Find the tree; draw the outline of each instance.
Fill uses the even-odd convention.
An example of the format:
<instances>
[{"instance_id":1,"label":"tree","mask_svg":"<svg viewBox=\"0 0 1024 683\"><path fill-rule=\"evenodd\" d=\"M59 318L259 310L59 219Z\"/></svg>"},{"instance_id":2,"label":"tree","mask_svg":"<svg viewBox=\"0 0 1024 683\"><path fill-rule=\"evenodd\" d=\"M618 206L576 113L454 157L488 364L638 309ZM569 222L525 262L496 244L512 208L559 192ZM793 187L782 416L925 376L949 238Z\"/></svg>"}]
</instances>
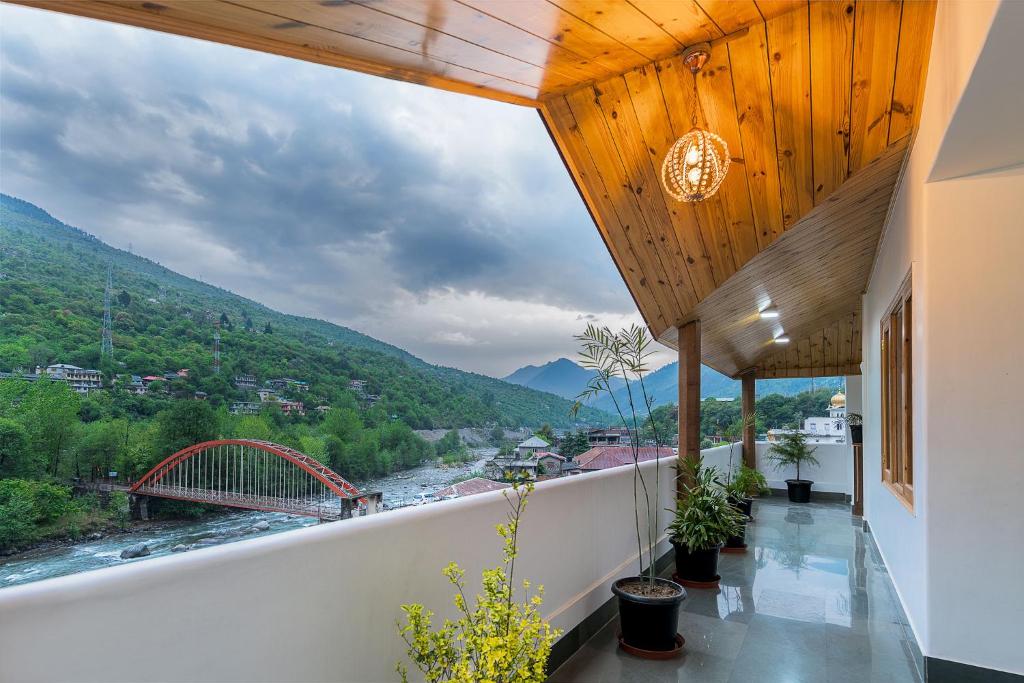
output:
<instances>
[{"instance_id":1,"label":"tree","mask_svg":"<svg viewBox=\"0 0 1024 683\"><path fill-rule=\"evenodd\" d=\"M41 457L50 460L50 476L57 476L64 450L68 447L78 423L78 416L80 401L78 394L71 390L66 382L40 379L27 390L19 409L22 424L26 427L32 446Z\"/></svg>"},{"instance_id":2,"label":"tree","mask_svg":"<svg viewBox=\"0 0 1024 683\"><path fill-rule=\"evenodd\" d=\"M117 296L117 300L121 307L125 308L129 306L131 302L131 297L129 293L125 290L121 290Z\"/></svg>"},{"instance_id":3,"label":"tree","mask_svg":"<svg viewBox=\"0 0 1024 683\"><path fill-rule=\"evenodd\" d=\"M567 435L560 443L560 454L567 459L571 460L590 449L587 433L583 431L576 431Z\"/></svg>"},{"instance_id":4,"label":"tree","mask_svg":"<svg viewBox=\"0 0 1024 683\"><path fill-rule=\"evenodd\" d=\"M505 430L499 425L495 425L490 431L489 435L491 443L496 446L500 446L505 440Z\"/></svg>"},{"instance_id":5,"label":"tree","mask_svg":"<svg viewBox=\"0 0 1024 683\"><path fill-rule=\"evenodd\" d=\"M434 448L436 456L442 458L462 455L465 451L465 447L462 443L461 438L457 430L449 430L439 441L434 444Z\"/></svg>"},{"instance_id":6,"label":"tree","mask_svg":"<svg viewBox=\"0 0 1024 683\"><path fill-rule=\"evenodd\" d=\"M273 334L273 329L270 322L266 322L263 330L264 334Z\"/></svg>"},{"instance_id":7,"label":"tree","mask_svg":"<svg viewBox=\"0 0 1024 683\"><path fill-rule=\"evenodd\" d=\"M216 438L218 434L218 419L213 409L206 401L188 400L174 402L170 409L163 411L157 416L158 430L156 439L158 456L165 457L191 445Z\"/></svg>"},{"instance_id":8,"label":"tree","mask_svg":"<svg viewBox=\"0 0 1024 683\"><path fill-rule=\"evenodd\" d=\"M535 432L535 436L539 437L551 445L555 444L558 441L550 424L545 423Z\"/></svg>"},{"instance_id":9,"label":"tree","mask_svg":"<svg viewBox=\"0 0 1024 683\"><path fill-rule=\"evenodd\" d=\"M24 476L34 476L36 468L32 462L28 434L24 427L13 419L0 417L0 478L6 478L19 475Z\"/></svg>"}]
</instances>

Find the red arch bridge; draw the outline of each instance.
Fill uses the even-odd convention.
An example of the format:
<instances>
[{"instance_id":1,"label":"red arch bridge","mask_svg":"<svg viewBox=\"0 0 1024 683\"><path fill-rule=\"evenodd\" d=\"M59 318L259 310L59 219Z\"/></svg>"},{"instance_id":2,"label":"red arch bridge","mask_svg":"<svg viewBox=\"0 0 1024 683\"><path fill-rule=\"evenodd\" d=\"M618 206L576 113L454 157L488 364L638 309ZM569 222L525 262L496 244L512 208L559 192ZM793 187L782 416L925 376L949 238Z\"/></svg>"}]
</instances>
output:
<instances>
[{"instance_id":1,"label":"red arch bridge","mask_svg":"<svg viewBox=\"0 0 1024 683\"><path fill-rule=\"evenodd\" d=\"M199 443L181 450L163 460L130 487L129 492L136 496L147 496L309 516L325 519L338 519L380 511L381 494L364 492L315 459L295 449L265 441L245 439L223 439Z\"/></svg>"}]
</instances>

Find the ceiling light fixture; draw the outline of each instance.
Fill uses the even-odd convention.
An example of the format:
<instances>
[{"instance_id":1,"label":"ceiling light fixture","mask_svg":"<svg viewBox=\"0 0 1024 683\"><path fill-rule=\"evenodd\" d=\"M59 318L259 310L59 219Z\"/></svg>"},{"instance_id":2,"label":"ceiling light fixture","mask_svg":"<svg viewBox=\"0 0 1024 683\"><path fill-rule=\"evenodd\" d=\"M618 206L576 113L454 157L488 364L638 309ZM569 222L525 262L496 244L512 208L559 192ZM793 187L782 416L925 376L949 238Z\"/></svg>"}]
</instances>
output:
<instances>
[{"instance_id":1,"label":"ceiling light fixture","mask_svg":"<svg viewBox=\"0 0 1024 683\"><path fill-rule=\"evenodd\" d=\"M678 201L693 202L701 201L714 195L724 180L730 163L729 151L726 142L719 136L698 126L698 112L702 123L707 124L697 91L697 74L710 58L711 48L710 43L701 43L685 50L681 60L692 71L694 105L691 115L691 130L676 141L665 156L662 168L662 182L668 194Z\"/></svg>"},{"instance_id":2,"label":"ceiling light fixture","mask_svg":"<svg viewBox=\"0 0 1024 683\"><path fill-rule=\"evenodd\" d=\"M777 308L769 305L769 306L763 309L759 312L760 318L764 319L773 318L778 318L780 314Z\"/></svg>"},{"instance_id":3,"label":"ceiling light fixture","mask_svg":"<svg viewBox=\"0 0 1024 683\"><path fill-rule=\"evenodd\" d=\"M773 339L773 342L777 344L786 344L790 341L789 337L783 334Z\"/></svg>"}]
</instances>

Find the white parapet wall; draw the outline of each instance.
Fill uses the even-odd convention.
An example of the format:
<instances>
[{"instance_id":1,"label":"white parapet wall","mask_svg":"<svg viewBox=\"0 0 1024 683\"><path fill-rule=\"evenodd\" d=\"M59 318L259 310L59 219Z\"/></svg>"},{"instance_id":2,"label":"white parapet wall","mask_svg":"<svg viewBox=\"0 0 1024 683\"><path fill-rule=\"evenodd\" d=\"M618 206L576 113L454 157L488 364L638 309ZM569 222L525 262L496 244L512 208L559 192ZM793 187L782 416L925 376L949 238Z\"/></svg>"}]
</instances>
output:
<instances>
[{"instance_id":1,"label":"white parapet wall","mask_svg":"<svg viewBox=\"0 0 1024 683\"><path fill-rule=\"evenodd\" d=\"M421 602L441 617L453 616L452 588L440 572L452 560L465 568L471 591L477 592L480 570L500 563L500 543L493 526L504 520L508 507L502 492L494 492L374 515L0 590L0 681L274 681L396 681L395 664L405 653L395 627L402 603ZM516 576L546 586L544 612L559 629L570 629L609 599L612 580L638 572L632 465L538 484L524 515ZM658 509L663 529L675 496L671 451L661 467ZM652 493L657 467L650 461L641 466ZM669 551L668 542L662 538L658 554Z\"/></svg>"},{"instance_id":2,"label":"white parapet wall","mask_svg":"<svg viewBox=\"0 0 1024 683\"><path fill-rule=\"evenodd\" d=\"M811 444L816 449L814 453L820 464L815 466L801 468L801 478L814 480L813 491L840 493L852 496L852 446L848 444ZM758 441L755 448L757 469L765 475L771 488L776 489L786 489L785 480L796 476L795 467L776 470L768 458L769 442ZM730 461L730 446L726 445L702 450L702 454L705 464L714 466L724 473L728 470ZM737 443L732 449L731 462L735 468L742 460L742 447Z\"/></svg>"}]
</instances>

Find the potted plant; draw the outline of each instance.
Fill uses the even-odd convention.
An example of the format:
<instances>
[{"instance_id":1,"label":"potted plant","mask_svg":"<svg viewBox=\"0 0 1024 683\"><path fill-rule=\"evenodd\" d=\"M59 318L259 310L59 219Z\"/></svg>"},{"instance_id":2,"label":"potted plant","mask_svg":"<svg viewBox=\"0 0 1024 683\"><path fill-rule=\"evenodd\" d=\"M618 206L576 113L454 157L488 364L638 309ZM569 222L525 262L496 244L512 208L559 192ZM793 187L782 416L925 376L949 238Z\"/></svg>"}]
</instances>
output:
<instances>
[{"instance_id":1,"label":"potted plant","mask_svg":"<svg viewBox=\"0 0 1024 683\"><path fill-rule=\"evenodd\" d=\"M746 517L751 518L753 497L771 494L765 476L755 469L741 464L726 484L726 491L730 499Z\"/></svg>"},{"instance_id":2,"label":"potted plant","mask_svg":"<svg viewBox=\"0 0 1024 683\"><path fill-rule=\"evenodd\" d=\"M852 444L859 445L863 444L862 432L863 418L861 414L857 413L848 413L846 416L846 421L849 426L851 434L851 440Z\"/></svg>"},{"instance_id":3,"label":"potted plant","mask_svg":"<svg viewBox=\"0 0 1024 683\"><path fill-rule=\"evenodd\" d=\"M770 494L764 475L754 469L742 464L731 476L724 487L729 501L743 516L743 524L739 532L727 538L723 550L725 552L741 552L746 549L745 535L747 523L752 519L752 508L753 496Z\"/></svg>"},{"instance_id":4,"label":"potted plant","mask_svg":"<svg viewBox=\"0 0 1024 683\"><path fill-rule=\"evenodd\" d=\"M547 678L546 668L551 649L561 632L552 628L539 614L544 588L538 585L531 597L529 581L522 581L523 602L515 601L514 567L518 549L519 522L529 494L533 489L531 482L522 487L514 485L512 495L504 494L511 508L506 523L497 525L497 532L503 540L503 566L483 570L483 594L478 596L472 609L465 598L464 571L453 562L442 571L456 590L454 603L459 613L457 621L446 621L437 631L433 630L431 613L420 604L401 605L407 622L396 626L406 644L408 657L429 683L489 680L540 683ZM408 666L400 661L395 667L404 683L408 681Z\"/></svg>"},{"instance_id":5,"label":"potted plant","mask_svg":"<svg viewBox=\"0 0 1024 683\"><path fill-rule=\"evenodd\" d=\"M669 526L670 539L675 550L676 576L684 585L691 583L695 585L717 583L719 578L717 570L720 550L725 541L741 532L747 518L729 501L726 491L719 481L716 468L704 467L701 459L684 461L681 466L687 476L683 477L683 494L677 502L674 518Z\"/></svg>"},{"instance_id":6,"label":"potted plant","mask_svg":"<svg viewBox=\"0 0 1024 683\"><path fill-rule=\"evenodd\" d=\"M661 488L660 450L655 450L656 464L651 490L640 467L640 438L630 439L633 471L634 520L638 553L639 573L619 579L612 584L612 592L617 598L621 626L620 646L632 654L648 658L660 659L680 653L684 639L677 633L679 607L686 594L684 588L677 583L657 576L657 541L660 531L658 498ZM648 371L649 346L651 341L644 329L636 325L614 333L608 327L599 328L591 324L576 338L581 344L581 365L594 373L585 390L578 396L573 408L575 414L585 401L603 393L607 393L623 426L638 435L644 418L652 425L655 444L662 443L652 412L652 400L646 390L644 378ZM612 383L623 393L615 394Z\"/></svg>"},{"instance_id":7,"label":"potted plant","mask_svg":"<svg viewBox=\"0 0 1024 683\"><path fill-rule=\"evenodd\" d=\"M786 479L789 502L798 503L806 503L810 501L810 494L813 481L802 479L800 475L801 466L805 464L818 465L818 461L813 454L817 448L808 447L805 434L798 430L793 430L782 435L781 440L771 445L767 456L777 470L790 466L796 466L796 479Z\"/></svg>"}]
</instances>

